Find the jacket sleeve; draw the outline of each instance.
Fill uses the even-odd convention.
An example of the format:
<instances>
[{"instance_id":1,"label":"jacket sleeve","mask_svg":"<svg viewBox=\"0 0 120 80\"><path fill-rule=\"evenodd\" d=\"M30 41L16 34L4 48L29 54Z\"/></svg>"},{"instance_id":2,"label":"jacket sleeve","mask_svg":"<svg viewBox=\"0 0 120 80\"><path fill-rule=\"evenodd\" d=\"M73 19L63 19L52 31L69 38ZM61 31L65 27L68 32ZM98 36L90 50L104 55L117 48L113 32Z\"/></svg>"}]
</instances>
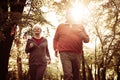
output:
<instances>
[{"instance_id":1,"label":"jacket sleeve","mask_svg":"<svg viewBox=\"0 0 120 80\"><path fill-rule=\"evenodd\" d=\"M53 43L54 50L58 49L58 45L59 35L60 25L59 25L56 31L54 36Z\"/></svg>"},{"instance_id":2,"label":"jacket sleeve","mask_svg":"<svg viewBox=\"0 0 120 80\"><path fill-rule=\"evenodd\" d=\"M84 28L84 26L81 32L83 38L83 42L86 43L90 42L89 41L89 37Z\"/></svg>"},{"instance_id":3,"label":"jacket sleeve","mask_svg":"<svg viewBox=\"0 0 120 80\"><path fill-rule=\"evenodd\" d=\"M33 48L31 48L29 47L31 42L31 41L32 40L28 39L26 44L25 51L26 53L30 53Z\"/></svg>"},{"instance_id":4,"label":"jacket sleeve","mask_svg":"<svg viewBox=\"0 0 120 80\"><path fill-rule=\"evenodd\" d=\"M46 56L48 60L51 60L49 51L48 47L48 43L47 41L46 52Z\"/></svg>"}]
</instances>

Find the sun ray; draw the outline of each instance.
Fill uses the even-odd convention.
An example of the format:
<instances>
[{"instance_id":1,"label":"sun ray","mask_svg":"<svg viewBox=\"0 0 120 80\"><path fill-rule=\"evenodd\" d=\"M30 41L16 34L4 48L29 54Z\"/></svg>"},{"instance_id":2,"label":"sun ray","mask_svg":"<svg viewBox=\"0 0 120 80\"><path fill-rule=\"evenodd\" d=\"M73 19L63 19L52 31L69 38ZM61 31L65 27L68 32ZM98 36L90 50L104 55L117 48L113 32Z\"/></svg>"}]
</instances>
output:
<instances>
[{"instance_id":1,"label":"sun ray","mask_svg":"<svg viewBox=\"0 0 120 80\"><path fill-rule=\"evenodd\" d=\"M86 6L82 3L78 2L75 2L71 4L73 5L69 7L71 11L71 13L70 11L72 19L74 19L75 22L82 22L82 21L87 19L89 15L89 12Z\"/></svg>"}]
</instances>

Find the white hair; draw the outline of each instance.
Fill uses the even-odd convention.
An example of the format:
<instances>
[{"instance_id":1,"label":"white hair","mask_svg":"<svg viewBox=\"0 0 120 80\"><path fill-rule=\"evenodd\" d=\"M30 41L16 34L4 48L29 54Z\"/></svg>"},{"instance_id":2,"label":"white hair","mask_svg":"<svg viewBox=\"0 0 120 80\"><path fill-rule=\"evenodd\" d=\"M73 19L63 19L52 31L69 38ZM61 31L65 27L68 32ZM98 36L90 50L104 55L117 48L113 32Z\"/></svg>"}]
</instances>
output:
<instances>
[{"instance_id":1,"label":"white hair","mask_svg":"<svg viewBox=\"0 0 120 80\"><path fill-rule=\"evenodd\" d=\"M36 28L38 28L42 30L41 27L41 25L39 24L35 24L32 29L33 30Z\"/></svg>"}]
</instances>

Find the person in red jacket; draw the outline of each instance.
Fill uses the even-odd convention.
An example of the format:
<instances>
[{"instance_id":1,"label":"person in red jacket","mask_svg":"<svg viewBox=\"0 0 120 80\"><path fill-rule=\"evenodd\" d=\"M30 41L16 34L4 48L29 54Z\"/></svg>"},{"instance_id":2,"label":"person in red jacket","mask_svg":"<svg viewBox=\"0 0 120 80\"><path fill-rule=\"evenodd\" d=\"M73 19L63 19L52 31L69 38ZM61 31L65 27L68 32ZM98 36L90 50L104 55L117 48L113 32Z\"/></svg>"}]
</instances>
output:
<instances>
[{"instance_id":1,"label":"person in red jacket","mask_svg":"<svg viewBox=\"0 0 120 80\"><path fill-rule=\"evenodd\" d=\"M49 53L47 40L46 38L41 36L41 32L42 30L39 25L36 25L34 26L32 32L33 30L33 36L32 38L27 40L27 42L25 50L26 53L29 53L29 66L30 76L30 80L43 80L43 76L46 69L48 63L50 63L50 59L51 61L50 56L50 54Z\"/></svg>"},{"instance_id":2,"label":"person in red jacket","mask_svg":"<svg viewBox=\"0 0 120 80\"><path fill-rule=\"evenodd\" d=\"M60 57L63 69L64 76L64 80L80 80L80 59L83 49L83 42L88 43L89 41L89 37L85 30L83 25L81 24L75 23L71 16L72 16L70 12L67 12L66 17L66 21L67 19L66 23L60 24L57 28L56 32L55 33L53 44L55 52L55 55L58 56L58 52L60 53Z\"/></svg>"}]
</instances>

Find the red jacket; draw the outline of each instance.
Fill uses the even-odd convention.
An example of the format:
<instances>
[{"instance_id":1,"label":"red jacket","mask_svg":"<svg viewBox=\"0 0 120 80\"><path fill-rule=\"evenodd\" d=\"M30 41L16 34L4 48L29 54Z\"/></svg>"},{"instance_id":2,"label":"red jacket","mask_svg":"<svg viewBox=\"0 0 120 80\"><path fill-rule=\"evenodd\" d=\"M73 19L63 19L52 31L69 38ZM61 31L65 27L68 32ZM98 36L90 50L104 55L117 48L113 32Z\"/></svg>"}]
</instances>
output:
<instances>
[{"instance_id":1,"label":"red jacket","mask_svg":"<svg viewBox=\"0 0 120 80\"><path fill-rule=\"evenodd\" d=\"M73 24L71 28L69 24L60 24L57 29L54 37L54 49L56 50L57 48L60 52L63 51L68 51L77 53L81 53L82 49L82 44L83 46L82 42L86 42L85 43L89 42L89 37L86 32L83 26L79 24Z\"/></svg>"}]
</instances>

